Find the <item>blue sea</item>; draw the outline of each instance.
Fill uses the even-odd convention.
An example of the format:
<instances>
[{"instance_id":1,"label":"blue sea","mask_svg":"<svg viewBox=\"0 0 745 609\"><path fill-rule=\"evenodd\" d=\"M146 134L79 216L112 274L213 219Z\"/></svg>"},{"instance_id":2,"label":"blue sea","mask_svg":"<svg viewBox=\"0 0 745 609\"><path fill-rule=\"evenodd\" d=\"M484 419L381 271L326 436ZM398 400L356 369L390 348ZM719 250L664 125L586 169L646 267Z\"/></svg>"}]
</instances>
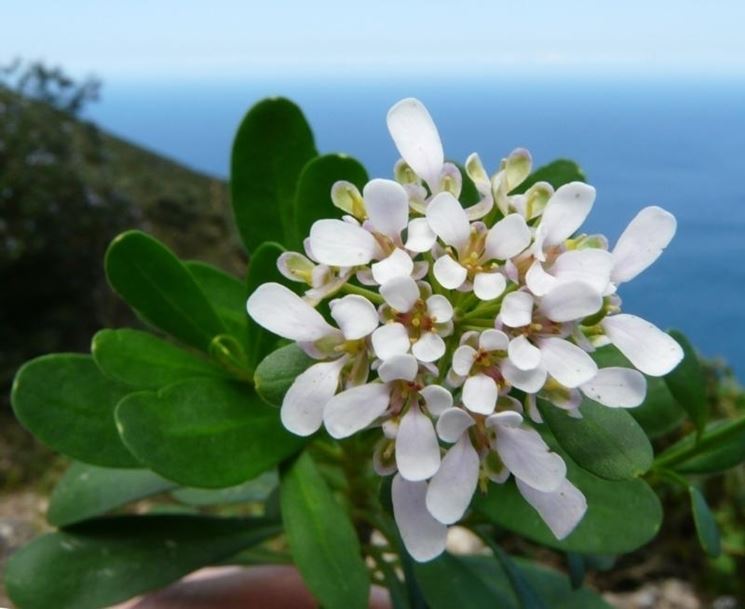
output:
<instances>
[{"instance_id":1,"label":"blue sea","mask_svg":"<svg viewBox=\"0 0 745 609\"><path fill-rule=\"evenodd\" d=\"M478 151L489 171L515 146L531 149L536 166L564 156L578 161L599 193L586 229L606 233L613 242L639 209L650 204L661 205L677 215L679 226L676 238L660 260L621 291L625 310L646 317L661 327L683 329L706 356L727 358L742 379L745 372L745 91L745 83L711 80L618 80L547 77L501 79L496 75L477 78L412 80L278 79L190 82L106 82L101 101L89 110L90 117L112 132L206 173L227 178L232 135L248 107L265 96L284 95L301 104L314 130L319 151L345 152L364 162L371 176L389 177L397 155L384 126L387 109L401 97L416 96L423 100L438 123L448 158L463 161L470 152Z\"/></svg>"}]
</instances>

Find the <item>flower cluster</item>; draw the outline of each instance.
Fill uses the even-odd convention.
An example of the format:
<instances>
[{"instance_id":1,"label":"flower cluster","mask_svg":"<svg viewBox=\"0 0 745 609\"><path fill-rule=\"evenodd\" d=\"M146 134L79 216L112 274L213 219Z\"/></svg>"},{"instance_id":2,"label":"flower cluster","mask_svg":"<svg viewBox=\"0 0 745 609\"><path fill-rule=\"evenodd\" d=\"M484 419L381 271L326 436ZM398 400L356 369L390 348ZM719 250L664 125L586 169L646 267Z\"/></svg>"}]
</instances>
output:
<instances>
[{"instance_id":1,"label":"flower cluster","mask_svg":"<svg viewBox=\"0 0 745 609\"><path fill-rule=\"evenodd\" d=\"M576 417L584 395L610 408L639 406L646 394L645 374L658 377L672 370L682 358L681 347L668 335L640 317L621 313L617 286L635 277L656 260L675 234L676 218L659 207L647 207L634 218L611 251L604 236L576 234L596 199L594 187L575 181L556 189L542 181L520 189L531 171L531 156L523 149L513 151L490 178L476 153L467 158L464 171L478 191L478 201L466 207L459 202L464 179L458 167L445 161L439 134L426 108L414 98L396 103L388 115L388 128L402 157L395 167L395 180L373 179L360 191L348 182L337 182L330 193L333 204L344 212L343 218L317 220L305 242L305 254L285 253L277 263L284 276L309 286L303 298L278 283L262 284L248 299L249 316L269 331L295 342L317 362L297 377L284 398L280 417L290 432L310 436L323 426L333 438L343 438L375 425L383 431L373 457L377 473L394 476L392 490L394 514L407 549L416 560L429 560L444 551L447 527L462 518L476 489L514 477L519 492L537 511L559 539L569 534L587 511L585 497L566 477L566 465L535 429L542 422L536 402L539 397ZM610 367L600 369L588 353L609 342L616 346L636 368Z\"/></svg>"}]
</instances>

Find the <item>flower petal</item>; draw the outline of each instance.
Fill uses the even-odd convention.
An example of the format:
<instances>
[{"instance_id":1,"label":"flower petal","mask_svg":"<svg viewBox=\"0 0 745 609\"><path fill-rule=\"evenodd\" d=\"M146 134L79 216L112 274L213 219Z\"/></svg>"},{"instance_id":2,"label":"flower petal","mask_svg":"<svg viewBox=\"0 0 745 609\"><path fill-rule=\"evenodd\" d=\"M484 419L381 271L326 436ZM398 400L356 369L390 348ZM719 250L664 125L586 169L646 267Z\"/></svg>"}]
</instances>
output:
<instances>
[{"instance_id":1,"label":"flower petal","mask_svg":"<svg viewBox=\"0 0 745 609\"><path fill-rule=\"evenodd\" d=\"M387 304L397 311L402 312L407 312L411 310L416 302L420 297L420 292L415 280L409 276L400 276L392 279L380 286L380 292Z\"/></svg>"},{"instance_id":2,"label":"flower petal","mask_svg":"<svg viewBox=\"0 0 745 609\"><path fill-rule=\"evenodd\" d=\"M602 322L602 326L608 338L631 362L636 368L645 374L656 377L663 376L673 370L683 358L683 352L679 344L670 336L649 322L636 316L627 314L617 314L605 318Z\"/></svg>"},{"instance_id":3,"label":"flower petal","mask_svg":"<svg viewBox=\"0 0 745 609\"><path fill-rule=\"evenodd\" d=\"M408 227L407 239L405 244L405 248L411 251L419 253L429 251L435 243L437 236L431 228L426 218L415 218L409 222Z\"/></svg>"},{"instance_id":4,"label":"flower petal","mask_svg":"<svg viewBox=\"0 0 745 609\"><path fill-rule=\"evenodd\" d=\"M467 378L463 386L462 399L465 406L473 412L487 415L493 412L496 404L498 393L498 389L494 379L484 374L476 374Z\"/></svg>"},{"instance_id":5,"label":"flower petal","mask_svg":"<svg viewBox=\"0 0 745 609\"><path fill-rule=\"evenodd\" d=\"M422 334L418 341L412 344L411 351L417 359L423 362L434 362L444 355L446 348L444 341L436 332L427 332Z\"/></svg>"},{"instance_id":6,"label":"flower petal","mask_svg":"<svg viewBox=\"0 0 745 609\"><path fill-rule=\"evenodd\" d=\"M436 473L440 465L440 450L434 426L429 418L421 412L417 405L413 405L403 416L401 420L395 442L396 460L399 472L405 479L413 481L429 479Z\"/></svg>"},{"instance_id":7,"label":"flower petal","mask_svg":"<svg viewBox=\"0 0 745 609\"><path fill-rule=\"evenodd\" d=\"M409 354L395 355L385 360L378 369L378 375L383 382L388 382L396 380L405 380L410 382L414 380L418 371L418 363L416 358Z\"/></svg>"},{"instance_id":8,"label":"flower petal","mask_svg":"<svg viewBox=\"0 0 745 609\"><path fill-rule=\"evenodd\" d=\"M542 388L546 381L547 375L545 368L539 367L533 370L521 370L509 360L503 360L501 366L501 371L506 380L514 387L529 394L537 393Z\"/></svg>"},{"instance_id":9,"label":"flower petal","mask_svg":"<svg viewBox=\"0 0 745 609\"><path fill-rule=\"evenodd\" d=\"M426 210L426 218L431 228L444 243L460 250L467 244L470 236L470 224L466 214L458 200L450 193L444 192L435 196L430 202Z\"/></svg>"},{"instance_id":10,"label":"flower petal","mask_svg":"<svg viewBox=\"0 0 745 609\"><path fill-rule=\"evenodd\" d=\"M564 339L554 337L541 339L538 344L542 358L542 364L551 376L564 386L570 388L575 388L590 381L598 371L597 365L594 361L584 350Z\"/></svg>"},{"instance_id":11,"label":"flower petal","mask_svg":"<svg viewBox=\"0 0 745 609\"><path fill-rule=\"evenodd\" d=\"M581 182L571 182L560 187L549 200L545 209L538 229L541 234L541 238L545 246L557 245L572 236L585 220L591 209L595 199L596 192L593 187Z\"/></svg>"},{"instance_id":12,"label":"flower petal","mask_svg":"<svg viewBox=\"0 0 745 609\"><path fill-rule=\"evenodd\" d=\"M551 320L557 322L564 322L578 320L598 312L603 304L601 293L597 291L590 285L584 282L572 281L555 285L547 294L540 299L539 310Z\"/></svg>"},{"instance_id":13,"label":"flower petal","mask_svg":"<svg viewBox=\"0 0 745 609\"><path fill-rule=\"evenodd\" d=\"M356 340L370 335L379 325L379 319L377 311L374 305L364 297L356 295L348 295L329 302L330 313L347 340Z\"/></svg>"},{"instance_id":14,"label":"flower petal","mask_svg":"<svg viewBox=\"0 0 745 609\"><path fill-rule=\"evenodd\" d=\"M587 509L587 502L585 496L568 480L564 479L558 488L550 492L543 492L532 487L517 479L518 490L528 503L536 510L558 540L568 536L581 521Z\"/></svg>"},{"instance_id":15,"label":"flower petal","mask_svg":"<svg viewBox=\"0 0 745 609\"><path fill-rule=\"evenodd\" d=\"M407 227L409 211L409 199L406 190L396 181L382 179L373 179L364 186L363 195L369 220L376 232L382 233L395 241L400 240L400 233Z\"/></svg>"},{"instance_id":16,"label":"flower petal","mask_svg":"<svg viewBox=\"0 0 745 609\"><path fill-rule=\"evenodd\" d=\"M453 398L451 392L439 385L430 385L425 387L419 392L425 401L427 409L431 415L438 417L445 411L453 406Z\"/></svg>"},{"instance_id":17,"label":"flower petal","mask_svg":"<svg viewBox=\"0 0 745 609\"><path fill-rule=\"evenodd\" d=\"M456 407L451 407L442 412L437 422L436 428L438 434L441 439L447 442L452 443L456 442L467 429L476 423L474 420L464 409Z\"/></svg>"},{"instance_id":18,"label":"flower petal","mask_svg":"<svg viewBox=\"0 0 745 609\"><path fill-rule=\"evenodd\" d=\"M441 295L434 295L429 297L426 302L429 315L434 318L435 323L444 323L448 322L452 319L454 311L452 305L448 299Z\"/></svg>"},{"instance_id":19,"label":"flower petal","mask_svg":"<svg viewBox=\"0 0 745 609\"><path fill-rule=\"evenodd\" d=\"M506 280L503 274L499 272L488 273L482 272L475 275L473 290L475 295L481 300L487 301L495 299L503 293L506 287Z\"/></svg>"},{"instance_id":20,"label":"flower petal","mask_svg":"<svg viewBox=\"0 0 745 609\"><path fill-rule=\"evenodd\" d=\"M402 324L396 322L383 325L376 329L373 333L371 338L373 349L377 357L382 360L386 360L396 355L408 353L410 346L410 342L407 330Z\"/></svg>"},{"instance_id":21,"label":"flower petal","mask_svg":"<svg viewBox=\"0 0 745 609\"><path fill-rule=\"evenodd\" d=\"M324 424L329 434L334 438L338 439L347 437L367 427L385 412L388 407L390 399L390 388L384 383L370 383L349 389L332 397L327 403L324 409L323 416Z\"/></svg>"},{"instance_id":22,"label":"flower petal","mask_svg":"<svg viewBox=\"0 0 745 609\"><path fill-rule=\"evenodd\" d=\"M482 332L479 336L479 348L488 351L503 351L507 350L509 342L508 336L500 330L493 329L489 329Z\"/></svg>"},{"instance_id":23,"label":"flower petal","mask_svg":"<svg viewBox=\"0 0 745 609\"><path fill-rule=\"evenodd\" d=\"M613 251L613 256L615 263L611 278L617 284L631 280L656 261L671 241L675 234L677 226L676 219L672 214L657 206L650 206L640 211L621 235Z\"/></svg>"},{"instance_id":24,"label":"flower petal","mask_svg":"<svg viewBox=\"0 0 745 609\"><path fill-rule=\"evenodd\" d=\"M462 345L456 349L453 355L452 364L453 371L460 376L464 376L468 375L475 360L477 355L476 349L468 345Z\"/></svg>"},{"instance_id":25,"label":"flower petal","mask_svg":"<svg viewBox=\"0 0 745 609\"><path fill-rule=\"evenodd\" d=\"M634 369L618 367L601 368L590 381L584 384L580 388L587 397L608 407L632 408L638 406L643 402L646 395L647 385L646 379L643 374Z\"/></svg>"},{"instance_id":26,"label":"flower petal","mask_svg":"<svg viewBox=\"0 0 745 609\"><path fill-rule=\"evenodd\" d=\"M560 255L556 260L551 270L557 279L564 281L578 281L586 283L602 294L606 289L610 280L610 276L614 263L613 255L604 250L596 248L588 248L577 250L570 250Z\"/></svg>"},{"instance_id":27,"label":"flower petal","mask_svg":"<svg viewBox=\"0 0 745 609\"><path fill-rule=\"evenodd\" d=\"M531 232L524 219L520 214L513 213L498 221L488 232L485 245L485 258L505 260L515 256L527 248L531 240Z\"/></svg>"},{"instance_id":28,"label":"flower petal","mask_svg":"<svg viewBox=\"0 0 745 609\"><path fill-rule=\"evenodd\" d=\"M508 349L508 353L510 360L515 366L521 370L532 370L538 367L541 362L541 351L530 342L526 337L521 335L511 340Z\"/></svg>"},{"instance_id":29,"label":"flower petal","mask_svg":"<svg viewBox=\"0 0 745 609\"><path fill-rule=\"evenodd\" d=\"M447 254L437 259L433 266L433 271L436 279L442 286L448 289L457 289L465 282L467 275L467 270Z\"/></svg>"},{"instance_id":30,"label":"flower petal","mask_svg":"<svg viewBox=\"0 0 745 609\"><path fill-rule=\"evenodd\" d=\"M418 562L425 562L433 559L440 555L445 549L447 533L447 527L432 516L427 510L426 503L427 483L423 481L414 482L406 480L398 473L393 479L391 492L394 517L406 549L411 556Z\"/></svg>"},{"instance_id":31,"label":"flower petal","mask_svg":"<svg viewBox=\"0 0 745 609\"><path fill-rule=\"evenodd\" d=\"M312 275L316 265L304 255L296 252L284 252L277 258L277 268L283 276L290 280L310 284Z\"/></svg>"},{"instance_id":32,"label":"flower petal","mask_svg":"<svg viewBox=\"0 0 745 609\"><path fill-rule=\"evenodd\" d=\"M418 99L408 98L398 102L389 111L387 117L387 125L392 138L399 152L406 163L433 188L437 186L437 182L444 162L444 153L438 131L427 109Z\"/></svg>"},{"instance_id":33,"label":"flower petal","mask_svg":"<svg viewBox=\"0 0 745 609\"><path fill-rule=\"evenodd\" d=\"M532 320L533 306L534 302L533 298L529 293L522 291L508 293L503 299L500 314L501 320L503 324L509 327L521 327L530 324Z\"/></svg>"},{"instance_id":34,"label":"flower petal","mask_svg":"<svg viewBox=\"0 0 745 609\"><path fill-rule=\"evenodd\" d=\"M496 450L505 465L515 477L533 488L544 491L551 491L557 489L566 477L566 466L563 460L558 454L551 452L548 446L535 430L525 427L513 427L502 425L494 427L496 434Z\"/></svg>"},{"instance_id":35,"label":"flower petal","mask_svg":"<svg viewBox=\"0 0 745 609\"><path fill-rule=\"evenodd\" d=\"M446 454L439 469L430 482L426 497L426 504L429 511L436 519L445 524L452 524L459 520L468 508L478 483L480 460L467 435L463 435L453 447Z\"/></svg>"},{"instance_id":36,"label":"flower petal","mask_svg":"<svg viewBox=\"0 0 745 609\"><path fill-rule=\"evenodd\" d=\"M372 276L380 286L395 278L405 276L411 276L414 269L414 263L409 255L402 249L396 248L389 256L378 262L371 265Z\"/></svg>"},{"instance_id":37,"label":"flower petal","mask_svg":"<svg viewBox=\"0 0 745 609\"><path fill-rule=\"evenodd\" d=\"M304 342L312 342L338 331L328 324L320 313L283 285L276 283L266 283L261 285L252 293L247 302L247 310L252 319L262 327L279 336L292 340Z\"/></svg>"},{"instance_id":38,"label":"flower petal","mask_svg":"<svg viewBox=\"0 0 745 609\"><path fill-rule=\"evenodd\" d=\"M318 262L332 266L348 267L366 264L379 255L380 249L372 234L360 226L337 219L326 219L317 221L311 226L310 237L310 244L314 257Z\"/></svg>"},{"instance_id":39,"label":"flower petal","mask_svg":"<svg viewBox=\"0 0 745 609\"><path fill-rule=\"evenodd\" d=\"M518 412L512 410L497 412L486 418L486 425L493 428L497 426L519 427L524 421L523 416Z\"/></svg>"},{"instance_id":40,"label":"flower petal","mask_svg":"<svg viewBox=\"0 0 745 609\"><path fill-rule=\"evenodd\" d=\"M551 290L557 283L557 279L552 275L546 272L541 261L535 260L528 270L525 276L525 283L529 290L536 296L543 296Z\"/></svg>"},{"instance_id":41,"label":"flower petal","mask_svg":"<svg viewBox=\"0 0 745 609\"><path fill-rule=\"evenodd\" d=\"M341 369L345 365L347 358L343 357L333 361L314 364L307 369L297 377L288 390L284 397L280 412L281 420L285 428L296 435L305 436L311 435L320 428L323 420L324 407L337 391Z\"/></svg>"}]
</instances>

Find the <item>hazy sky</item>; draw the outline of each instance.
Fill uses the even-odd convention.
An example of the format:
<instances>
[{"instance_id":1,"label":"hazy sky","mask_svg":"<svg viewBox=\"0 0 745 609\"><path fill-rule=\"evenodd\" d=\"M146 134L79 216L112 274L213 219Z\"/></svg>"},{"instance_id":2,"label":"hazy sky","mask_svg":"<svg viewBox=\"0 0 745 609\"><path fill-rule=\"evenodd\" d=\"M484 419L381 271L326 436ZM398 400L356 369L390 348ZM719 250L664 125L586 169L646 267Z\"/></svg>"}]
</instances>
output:
<instances>
[{"instance_id":1,"label":"hazy sky","mask_svg":"<svg viewBox=\"0 0 745 609\"><path fill-rule=\"evenodd\" d=\"M2 10L1 63L14 56L46 59L78 73L93 72L101 76L239 76L259 73L308 74L335 72L349 74L481 74L492 79L501 71L582 71L660 74L672 73L745 74L744 0L540 0L531 2L471 0L444 2L437 0L305 0L301 1L175 0L0 0Z\"/></svg>"}]
</instances>

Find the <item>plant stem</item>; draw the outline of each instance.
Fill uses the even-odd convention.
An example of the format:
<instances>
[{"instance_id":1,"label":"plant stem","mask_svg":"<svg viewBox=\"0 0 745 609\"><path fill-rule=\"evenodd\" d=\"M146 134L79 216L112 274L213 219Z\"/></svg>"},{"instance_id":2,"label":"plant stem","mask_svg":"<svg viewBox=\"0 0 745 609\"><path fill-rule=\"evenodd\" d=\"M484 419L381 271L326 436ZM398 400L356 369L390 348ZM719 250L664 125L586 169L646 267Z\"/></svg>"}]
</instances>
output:
<instances>
[{"instance_id":1,"label":"plant stem","mask_svg":"<svg viewBox=\"0 0 745 609\"><path fill-rule=\"evenodd\" d=\"M711 447L723 442L745 429L745 416L732 423L714 430L701 436L698 442L688 446L682 446L674 450L669 450L660 455L654 462L654 468L660 468L669 467L689 459L705 452Z\"/></svg>"},{"instance_id":2,"label":"plant stem","mask_svg":"<svg viewBox=\"0 0 745 609\"><path fill-rule=\"evenodd\" d=\"M362 287L348 283L341 287L341 291L348 293L362 296L374 303L378 304L382 304L385 302L382 296L377 293Z\"/></svg>"}]
</instances>

